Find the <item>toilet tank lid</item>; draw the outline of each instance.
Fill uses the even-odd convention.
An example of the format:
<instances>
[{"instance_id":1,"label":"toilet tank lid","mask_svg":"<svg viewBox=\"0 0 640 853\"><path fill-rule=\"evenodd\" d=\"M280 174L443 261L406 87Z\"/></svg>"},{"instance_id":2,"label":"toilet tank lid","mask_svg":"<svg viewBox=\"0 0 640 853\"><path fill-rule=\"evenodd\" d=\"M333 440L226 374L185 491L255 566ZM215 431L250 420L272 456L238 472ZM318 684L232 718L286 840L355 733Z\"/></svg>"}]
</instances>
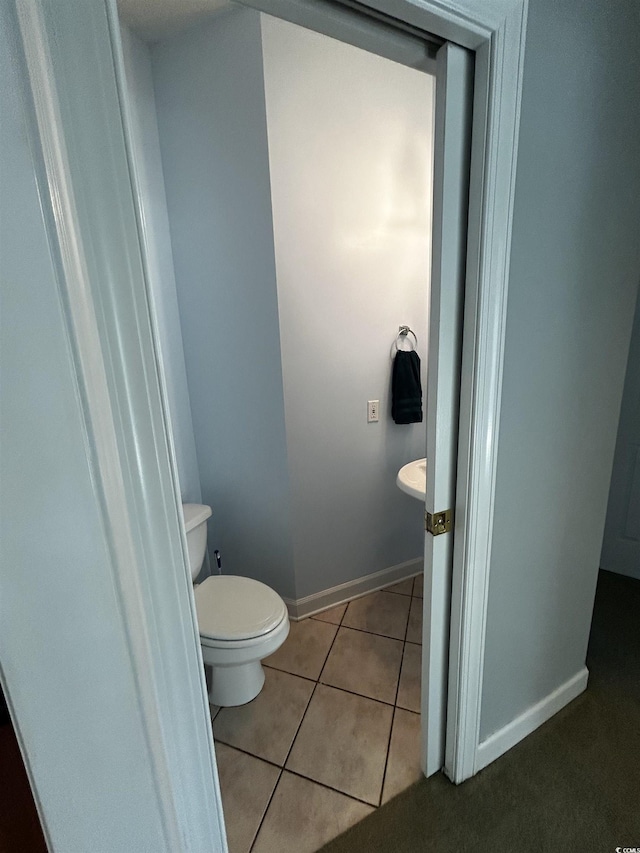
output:
<instances>
[{"instance_id":1,"label":"toilet tank lid","mask_svg":"<svg viewBox=\"0 0 640 853\"><path fill-rule=\"evenodd\" d=\"M212 515L212 511L210 507L202 504L187 503L182 505L185 528L187 533L206 520Z\"/></svg>"}]
</instances>

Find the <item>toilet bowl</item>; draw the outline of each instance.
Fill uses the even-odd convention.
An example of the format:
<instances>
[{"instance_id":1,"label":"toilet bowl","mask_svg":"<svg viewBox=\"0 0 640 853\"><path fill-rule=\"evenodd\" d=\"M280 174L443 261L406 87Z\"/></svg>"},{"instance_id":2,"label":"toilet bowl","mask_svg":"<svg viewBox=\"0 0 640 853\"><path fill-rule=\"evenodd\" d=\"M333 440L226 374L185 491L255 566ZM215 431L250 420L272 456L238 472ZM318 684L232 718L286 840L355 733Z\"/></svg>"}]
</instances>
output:
<instances>
[{"instance_id":1,"label":"toilet bowl","mask_svg":"<svg viewBox=\"0 0 640 853\"><path fill-rule=\"evenodd\" d=\"M245 704L257 696L262 688L265 675L260 661L279 649L289 633L289 621L286 607L280 596L264 584L249 578L219 575L208 578L194 590L203 661L212 668L211 687L209 693L210 703L224 707Z\"/></svg>"},{"instance_id":2,"label":"toilet bowl","mask_svg":"<svg viewBox=\"0 0 640 853\"><path fill-rule=\"evenodd\" d=\"M265 677L261 660L272 654L282 645L289 633L289 620L286 606L280 596L268 586L253 579L231 575L212 575L194 587L197 618L204 664L211 667L210 703L223 707L242 705L254 699L261 691ZM183 509L192 579L200 573L206 547L206 523L211 514L210 507L197 504L184 504Z\"/></svg>"}]
</instances>

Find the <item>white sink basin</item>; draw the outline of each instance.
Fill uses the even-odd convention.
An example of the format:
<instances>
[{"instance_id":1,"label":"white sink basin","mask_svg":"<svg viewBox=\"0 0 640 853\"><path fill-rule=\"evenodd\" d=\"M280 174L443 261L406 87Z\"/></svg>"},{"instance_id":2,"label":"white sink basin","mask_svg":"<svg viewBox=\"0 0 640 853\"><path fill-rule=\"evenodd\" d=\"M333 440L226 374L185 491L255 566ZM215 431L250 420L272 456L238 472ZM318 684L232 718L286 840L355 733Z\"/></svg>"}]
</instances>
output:
<instances>
[{"instance_id":1,"label":"white sink basin","mask_svg":"<svg viewBox=\"0 0 640 853\"><path fill-rule=\"evenodd\" d=\"M411 462L403 466L398 473L396 481L397 486L404 492L413 497L424 501L426 494L426 458L422 458Z\"/></svg>"}]
</instances>

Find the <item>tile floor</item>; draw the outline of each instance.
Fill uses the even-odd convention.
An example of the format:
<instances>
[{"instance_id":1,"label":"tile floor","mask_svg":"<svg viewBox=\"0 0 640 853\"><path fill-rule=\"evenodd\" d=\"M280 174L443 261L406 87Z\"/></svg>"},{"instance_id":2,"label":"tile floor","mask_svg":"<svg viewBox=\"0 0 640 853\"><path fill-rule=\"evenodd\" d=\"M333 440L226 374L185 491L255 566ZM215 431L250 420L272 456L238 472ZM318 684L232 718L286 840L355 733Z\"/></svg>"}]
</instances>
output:
<instances>
[{"instance_id":1,"label":"tile floor","mask_svg":"<svg viewBox=\"0 0 640 853\"><path fill-rule=\"evenodd\" d=\"M230 853L311 853L420 778L420 692L422 597L422 574L298 622L292 622L289 638L276 653L264 661L266 676L264 688L253 702L237 708L211 709L213 727Z\"/></svg>"}]
</instances>

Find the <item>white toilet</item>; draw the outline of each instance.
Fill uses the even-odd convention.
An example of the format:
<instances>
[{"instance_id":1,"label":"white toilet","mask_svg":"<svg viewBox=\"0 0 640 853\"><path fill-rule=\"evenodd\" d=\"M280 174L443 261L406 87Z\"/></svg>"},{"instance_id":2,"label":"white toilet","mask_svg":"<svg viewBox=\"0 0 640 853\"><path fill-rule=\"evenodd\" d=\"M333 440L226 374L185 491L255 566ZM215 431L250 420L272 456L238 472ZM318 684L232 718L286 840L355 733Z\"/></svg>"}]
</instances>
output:
<instances>
[{"instance_id":1,"label":"white toilet","mask_svg":"<svg viewBox=\"0 0 640 853\"><path fill-rule=\"evenodd\" d=\"M204 662L212 668L211 686L209 692L209 702L222 707L242 705L254 699L261 691L265 677L261 660L275 652L287 638L289 631L289 620L286 605L277 593L261 582L240 576L214 575L195 586L195 600L199 631ZM183 504L183 510L192 579L196 578L201 569L207 542L207 520L211 515L211 508L200 504Z\"/></svg>"}]
</instances>

